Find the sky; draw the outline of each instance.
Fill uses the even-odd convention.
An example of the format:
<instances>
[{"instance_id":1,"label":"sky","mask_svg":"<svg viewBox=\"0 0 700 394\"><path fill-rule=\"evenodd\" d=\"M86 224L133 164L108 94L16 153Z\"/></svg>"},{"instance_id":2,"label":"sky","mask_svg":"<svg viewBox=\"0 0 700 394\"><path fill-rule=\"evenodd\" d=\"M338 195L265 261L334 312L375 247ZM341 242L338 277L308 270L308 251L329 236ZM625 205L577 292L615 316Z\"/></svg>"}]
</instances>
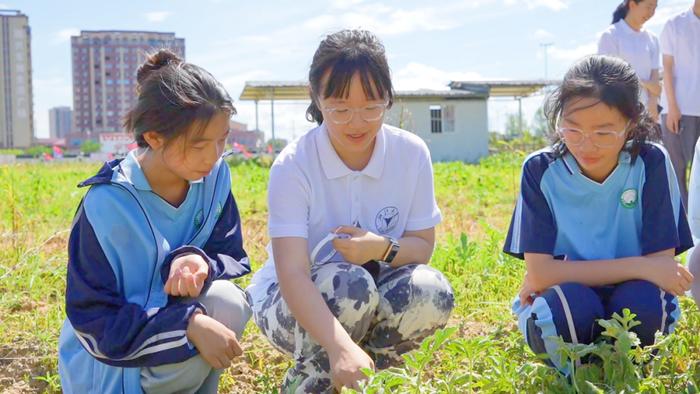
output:
<instances>
[{"instance_id":1,"label":"sky","mask_svg":"<svg viewBox=\"0 0 700 394\"><path fill-rule=\"evenodd\" d=\"M163 0L82 1L76 0L0 0L0 9L18 9L28 16L31 29L35 133L38 137L49 137L48 109L57 106L72 106L71 63L70 37L84 30L141 30L171 32L185 39L186 60L210 71L226 88L234 99L239 113L233 119L255 128L255 110L252 102L238 100L246 80L306 80L314 51L325 35L345 28L361 28L373 31L384 42L395 88L399 90L422 89L445 89L451 80L525 80L545 78L559 79L576 59L596 51L597 36L609 25L612 13L619 1L609 0L444 0L436 2L409 0L376 2L367 0L307 0L303 1ZM275 135L284 138L297 137L313 126L304 119L307 102L277 102L275 106ZM658 35L669 17L690 8L693 0L659 0L658 12L645 26ZM495 99L489 103L489 129L502 131L508 114L517 113L517 103L511 100ZM270 131L270 102L261 102L259 109L259 129ZM543 95L522 101L527 122L541 104Z\"/></svg>"}]
</instances>

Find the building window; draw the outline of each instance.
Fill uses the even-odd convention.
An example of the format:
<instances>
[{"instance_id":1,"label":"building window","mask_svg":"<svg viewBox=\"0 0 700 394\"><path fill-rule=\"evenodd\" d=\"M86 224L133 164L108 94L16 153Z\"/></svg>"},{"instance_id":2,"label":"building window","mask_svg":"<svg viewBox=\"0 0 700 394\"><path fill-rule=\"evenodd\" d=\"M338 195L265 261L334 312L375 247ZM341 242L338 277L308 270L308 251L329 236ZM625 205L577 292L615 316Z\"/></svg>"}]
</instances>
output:
<instances>
[{"instance_id":1,"label":"building window","mask_svg":"<svg viewBox=\"0 0 700 394\"><path fill-rule=\"evenodd\" d=\"M439 105L430 105L429 109L430 111L430 115L431 133L442 133L442 107Z\"/></svg>"}]
</instances>

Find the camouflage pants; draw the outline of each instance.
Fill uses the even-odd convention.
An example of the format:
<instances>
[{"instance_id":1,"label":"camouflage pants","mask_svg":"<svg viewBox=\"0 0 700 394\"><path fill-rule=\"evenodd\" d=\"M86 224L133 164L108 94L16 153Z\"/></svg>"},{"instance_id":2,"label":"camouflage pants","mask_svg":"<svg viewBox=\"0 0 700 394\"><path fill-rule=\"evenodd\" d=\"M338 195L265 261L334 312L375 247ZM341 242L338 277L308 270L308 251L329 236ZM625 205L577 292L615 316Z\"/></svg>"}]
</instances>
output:
<instances>
[{"instance_id":1,"label":"camouflage pants","mask_svg":"<svg viewBox=\"0 0 700 394\"><path fill-rule=\"evenodd\" d=\"M381 369L400 364L402 360L400 355L417 347L422 340L446 324L454 305L454 296L450 285L442 273L427 265L408 265L393 269L383 264L376 282L366 270L358 266L346 263L329 263L312 266L311 278L331 311L349 334L374 360L377 368ZM282 387L283 392L300 392L323 393L331 392L333 387L330 377L330 367L327 353L296 321L281 295L278 283L269 286L265 300L253 308L256 323L275 348L295 360L297 364L287 372Z\"/></svg>"}]
</instances>

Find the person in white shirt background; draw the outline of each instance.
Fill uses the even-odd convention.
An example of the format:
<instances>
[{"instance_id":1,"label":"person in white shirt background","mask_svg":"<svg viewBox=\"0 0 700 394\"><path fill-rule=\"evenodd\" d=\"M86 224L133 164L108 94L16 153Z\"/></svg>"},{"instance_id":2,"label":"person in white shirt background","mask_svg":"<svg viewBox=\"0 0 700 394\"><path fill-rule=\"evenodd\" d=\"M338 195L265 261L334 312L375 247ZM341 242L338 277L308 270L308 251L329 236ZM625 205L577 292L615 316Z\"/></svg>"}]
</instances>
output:
<instances>
[{"instance_id":1,"label":"person in white shirt background","mask_svg":"<svg viewBox=\"0 0 700 394\"><path fill-rule=\"evenodd\" d=\"M679 183L685 206L688 207L687 171L688 165L693 159L693 152L700 133L700 0L695 0L693 7L669 19L664 26L660 39L663 62L664 75L663 79L664 89L662 97L662 131L663 141L670 155Z\"/></svg>"},{"instance_id":2,"label":"person in white shirt background","mask_svg":"<svg viewBox=\"0 0 700 394\"><path fill-rule=\"evenodd\" d=\"M659 81L660 58L658 38L651 32L644 28L644 24L653 17L657 6L657 0L624 0L614 11L611 25L603 32L598 42L598 54L614 56L621 58L629 63L637 74L640 80L642 89L640 98L654 121L659 121L658 100L661 93L661 85Z\"/></svg>"},{"instance_id":3,"label":"person in white shirt background","mask_svg":"<svg viewBox=\"0 0 700 394\"><path fill-rule=\"evenodd\" d=\"M696 0L693 8L669 20L664 30L668 35L669 41L668 45L677 44L671 48L681 52L678 60L674 57L664 55L664 59L679 69L679 73L690 80L684 81L679 77L676 84L672 85L671 89L676 88L682 92L670 91L668 97L669 102L676 101L674 106L670 108L667 118L667 129L679 131L681 137L690 130L695 132L695 139L700 131L700 0ZM700 158L699 154L700 146L696 142L689 183L688 219L695 246L700 242ZM689 254L688 260L689 270L697 277L700 273L700 250L696 246ZM696 279L692 284L691 293L697 303L700 307L700 279ZM685 41L676 39L684 29L688 36ZM680 83L691 83L693 91L690 91ZM687 65L679 64L680 59L696 63ZM681 98L692 102L684 101L678 102Z\"/></svg>"},{"instance_id":4,"label":"person in white shirt background","mask_svg":"<svg viewBox=\"0 0 700 394\"><path fill-rule=\"evenodd\" d=\"M268 192L270 249L268 262L254 276L247 290L257 325L273 346L296 361L282 383L282 391L324 393L344 387L359 388L358 381L365 379L362 368L385 368L403 363L400 355L419 346L422 340L446 324L454 305L454 293L442 272L428 265L435 243L435 227L442 219L435 200L432 167L429 150L421 138L409 132L383 124L383 115L393 102L393 89L384 47L375 34L360 30L343 30L325 37L316 51L309 72L311 104L306 116L320 124L286 147L276 159L271 169Z\"/></svg>"}]
</instances>

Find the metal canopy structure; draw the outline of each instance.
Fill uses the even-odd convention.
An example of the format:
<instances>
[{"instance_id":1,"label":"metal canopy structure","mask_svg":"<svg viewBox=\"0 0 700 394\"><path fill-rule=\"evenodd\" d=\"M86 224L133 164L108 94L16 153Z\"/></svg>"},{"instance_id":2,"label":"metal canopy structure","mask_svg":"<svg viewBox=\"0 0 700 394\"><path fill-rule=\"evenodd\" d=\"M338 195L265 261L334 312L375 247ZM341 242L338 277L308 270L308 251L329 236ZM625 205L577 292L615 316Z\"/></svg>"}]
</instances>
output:
<instances>
[{"instance_id":1,"label":"metal canopy structure","mask_svg":"<svg viewBox=\"0 0 700 394\"><path fill-rule=\"evenodd\" d=\"M449 84L450 89L485 92L490 97L512 97L518 101L518 116L519 128L522 133L523 126L522 113L522 99L537 93L548 86L558 85L561 81L553 80L534 80L530 81L524 80L514 81L454 81Z\"/></svg>"},{"instance_id":2,"label":"metal canopy structure","mask_svg":"<svg viewBox=\"0 0 700 394\"><path fill-rule=\"evenodd\" d=\"M540 91L545 87L558 84L561 81L551 80L534 80L530 81L524 80L518 81L453 81L448 85L451 89L486 92L491 97L514 97L519 98L527 97Z\"/></svg>"},{"instance_id":3,"label":"metal canopy structure","mask_svg":"<svg viewBox=\"0 0 700 394\"><path fill-rule=\"evenodd\" d=\"M547 80L539 80L527 81L454 81L449 84L450 90L430 90L426 89L396 92L396 99L408 100L421 98L450 99L486 99L490 97L513 97L519 101L520 111L520 121L522 129L522 99L538 92L547 86L554 85L559 81ZM276 100L291 101L309 100L309 89L307 81L247 81L239 97L240 100L250 100L255 102L255 125L258 130L258 102L262 100L269 100L271 107L271 126L272 138L275 139L274 104Z\"/></svg>"}]
</instances>

